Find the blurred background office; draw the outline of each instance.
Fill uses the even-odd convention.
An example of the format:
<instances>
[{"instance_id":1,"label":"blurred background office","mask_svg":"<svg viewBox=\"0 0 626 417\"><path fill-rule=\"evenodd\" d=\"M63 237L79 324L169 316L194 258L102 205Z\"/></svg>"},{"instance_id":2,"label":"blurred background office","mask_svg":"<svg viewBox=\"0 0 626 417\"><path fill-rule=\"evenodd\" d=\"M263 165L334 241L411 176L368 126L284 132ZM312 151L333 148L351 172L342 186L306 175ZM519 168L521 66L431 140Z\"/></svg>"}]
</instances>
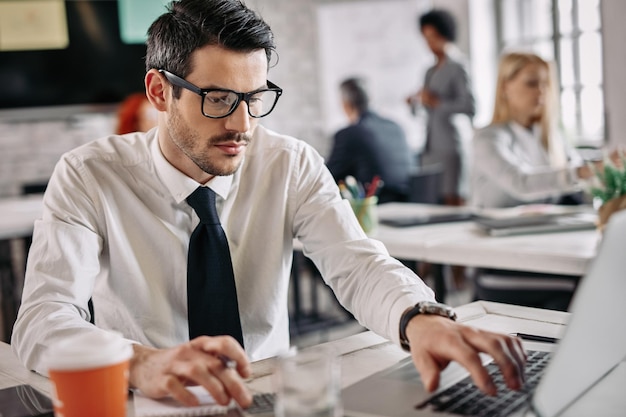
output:
<instances>
[{"instance_id":1,"label":"blurred background office","mask_svg":"<svg viewBox=\"0 0 626 417\"><path fill-rule=\"evenodd\" d=\"M481 128L490 122L498 56L507 47L525 47L557 63L560 105L565 134L575 146L596 146L625 140L626 118L619 116L626 100L626 81L621 73L626 64L621 41L626 35L621 17L626 13L626 3L613 0L347 0L343 1L319 0L250 0L246 3L260 12L271 25L277 38L280 63L270 70L271 79L285 88L284 101L264 123L269 127L309 142L324 156L329 156L333 135L344 123L336 85L357 70L370 81L371 108L403 126L411 149L417 157L425 142L425 121L412 116L403 99L418 88L434 59L415 23L418 16L435 7L451 11L458 25L457 47L469 58L469 71L476 102L475 126ZM103 1L90 0L37 2L27 1L0 3L0 13L21 24L0 28L4 36L0 48L0 74L3 78L0 89L0 196L18 195L23 183L46 180L61 153L71 148L115 130L116 108L126 95L142 89L144 45L141 40L148 23L163 10L163 2L133 0ZM62 77L63 81L51 81L50 76Z\"/></svg>"},{"instance_id":2,"label":"blurred background office","mask_svg":"<svg viewBox=\"0 0 626 417\"><path fill-rule=\"evenodd\" d=\"M625 144L626 118L622 116L626 103L626 55L624 51L626 2L614 0L247 0L247 4L258 11L272 27L278 47L279 62L269 70L270 79L285 89L280 105L263 123L269 128L308 141L326 158L330 155L334 133L345 125L337 84L356 73L368 80L371 109L403 127L414 160L424 149L427 119L422 115L412 115L404 99L420 88L426 72L436 62L417 26L416 18L433 9L444 9L452 13L457 24L456 46L467 58L475 105L474 127L481 128L491 123L498 59L504 50L519 48L534 52L548 61L555 61L558 83L557 88L564 135L583 157L604 145ZM143 89L145 32L150 22L163 11L165 0L56 0L38 1L0 2L0 130L0 198L20 195L26 183L46 183L61 153L88 141L115 132L119 106L127 95Z\"/></svg>"}]
</instances>

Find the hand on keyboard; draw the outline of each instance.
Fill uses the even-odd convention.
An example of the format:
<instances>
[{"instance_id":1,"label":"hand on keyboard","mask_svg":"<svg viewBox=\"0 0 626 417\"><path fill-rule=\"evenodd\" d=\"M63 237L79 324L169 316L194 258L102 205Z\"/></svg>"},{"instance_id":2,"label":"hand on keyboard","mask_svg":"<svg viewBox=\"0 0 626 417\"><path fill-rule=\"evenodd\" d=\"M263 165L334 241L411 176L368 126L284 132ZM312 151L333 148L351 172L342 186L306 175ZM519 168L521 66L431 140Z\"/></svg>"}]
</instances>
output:
<instances>
[{"instance_id":1,"label":"hand on keyboard","mask_svg":"<svg viewBox=\"0 0 626 417\"><path fill-rule=\"evenodd\" d=\"M437 315L431 315L419 314L411 319L406 329L406 333L411 349L412 359L421 376L424 386L431 392L438 388L440 372L452 361L456 361L468 370L475 384L485 393L489 395L496 395L497 389L487 370L482 364L479 353L485 353L491 356L499 368L507 387L514 390L520 390L524 383L524 375L523 371L526 358L521 342L518 338L503 334L486 331L467 326Z\"/></svg>"}]
</instances>

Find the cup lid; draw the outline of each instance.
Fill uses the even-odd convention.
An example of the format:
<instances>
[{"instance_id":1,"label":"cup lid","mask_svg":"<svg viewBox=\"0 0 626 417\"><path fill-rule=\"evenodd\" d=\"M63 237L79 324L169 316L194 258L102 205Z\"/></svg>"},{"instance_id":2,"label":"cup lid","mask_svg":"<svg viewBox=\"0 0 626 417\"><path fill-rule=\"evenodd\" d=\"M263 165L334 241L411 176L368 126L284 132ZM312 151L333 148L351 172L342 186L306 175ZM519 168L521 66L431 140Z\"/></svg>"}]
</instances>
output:
<instances>
[{"instance_id":1,"label":"cup lid","mask_svg":"<svg viewBox=\"0 0 626 417\"><path fill-rule=\"evenodd\" d=\"M132 349L131 342L123 338L120 333L107 331L97 329L90 331L83 331L70 336L49 348L46 355L45 361L48 369L61 370L91 369L122 362L128 360L132 355Z\"/></svg>"}]
</instances>

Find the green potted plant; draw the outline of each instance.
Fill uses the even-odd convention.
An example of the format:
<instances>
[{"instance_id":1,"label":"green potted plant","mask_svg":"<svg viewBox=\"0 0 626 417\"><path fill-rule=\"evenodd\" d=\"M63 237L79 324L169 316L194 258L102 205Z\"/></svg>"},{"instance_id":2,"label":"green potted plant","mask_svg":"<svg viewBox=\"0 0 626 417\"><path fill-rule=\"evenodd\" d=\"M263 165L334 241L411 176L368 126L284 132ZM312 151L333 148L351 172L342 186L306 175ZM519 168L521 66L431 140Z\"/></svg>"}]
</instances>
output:
<instances>
[{"instance_id":1,"label":"green potted plant","mask_svg":"<svg viewBox=\"0 0 626 417\"><path fill-rule=\"evenodd\" d=\"M595 169L592 165L592 170L596 173L591 186L590 191L595 201L599 201L598 218L598 227L602 231L611 215L615 212L626 208L626 161L621 154L621 164L615 164L612 160L607 158L604 162L602 169Z\"/></svg>"}]
</instances>

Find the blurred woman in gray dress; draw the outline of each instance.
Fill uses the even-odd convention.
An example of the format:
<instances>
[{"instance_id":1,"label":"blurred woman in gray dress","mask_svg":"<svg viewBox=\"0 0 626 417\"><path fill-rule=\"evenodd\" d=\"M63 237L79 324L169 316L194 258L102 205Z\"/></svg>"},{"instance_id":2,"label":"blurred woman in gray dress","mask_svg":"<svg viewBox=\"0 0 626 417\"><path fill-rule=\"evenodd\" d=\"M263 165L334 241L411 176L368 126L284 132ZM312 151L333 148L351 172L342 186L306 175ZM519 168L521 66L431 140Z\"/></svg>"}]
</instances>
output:
<instances>
[{"instance_id":1,"label":"blurred woman in gray dress","mask_svg":"<svg viewBox=\"0 0 626 417\"><path fill-rule=\"evenodd\" d=\"M426 73L423 88L406 100L412 107L420 103L427 111L427 121L426 142L421 158L421 165L439 165L443 170L442 184L440 202L447 205L464 205L464 197L461 186L467 171L463 148L463 138L459 128L458 115L465 115L466 125L471 128L471 120L475 112L474 98L470 86L468 74L457 53L453 43L456 38L456 23L451 14L444 10L433 10L419 17L419 27L425 40L436 59L436 63Z\"/></svg>"}]
</instances>

